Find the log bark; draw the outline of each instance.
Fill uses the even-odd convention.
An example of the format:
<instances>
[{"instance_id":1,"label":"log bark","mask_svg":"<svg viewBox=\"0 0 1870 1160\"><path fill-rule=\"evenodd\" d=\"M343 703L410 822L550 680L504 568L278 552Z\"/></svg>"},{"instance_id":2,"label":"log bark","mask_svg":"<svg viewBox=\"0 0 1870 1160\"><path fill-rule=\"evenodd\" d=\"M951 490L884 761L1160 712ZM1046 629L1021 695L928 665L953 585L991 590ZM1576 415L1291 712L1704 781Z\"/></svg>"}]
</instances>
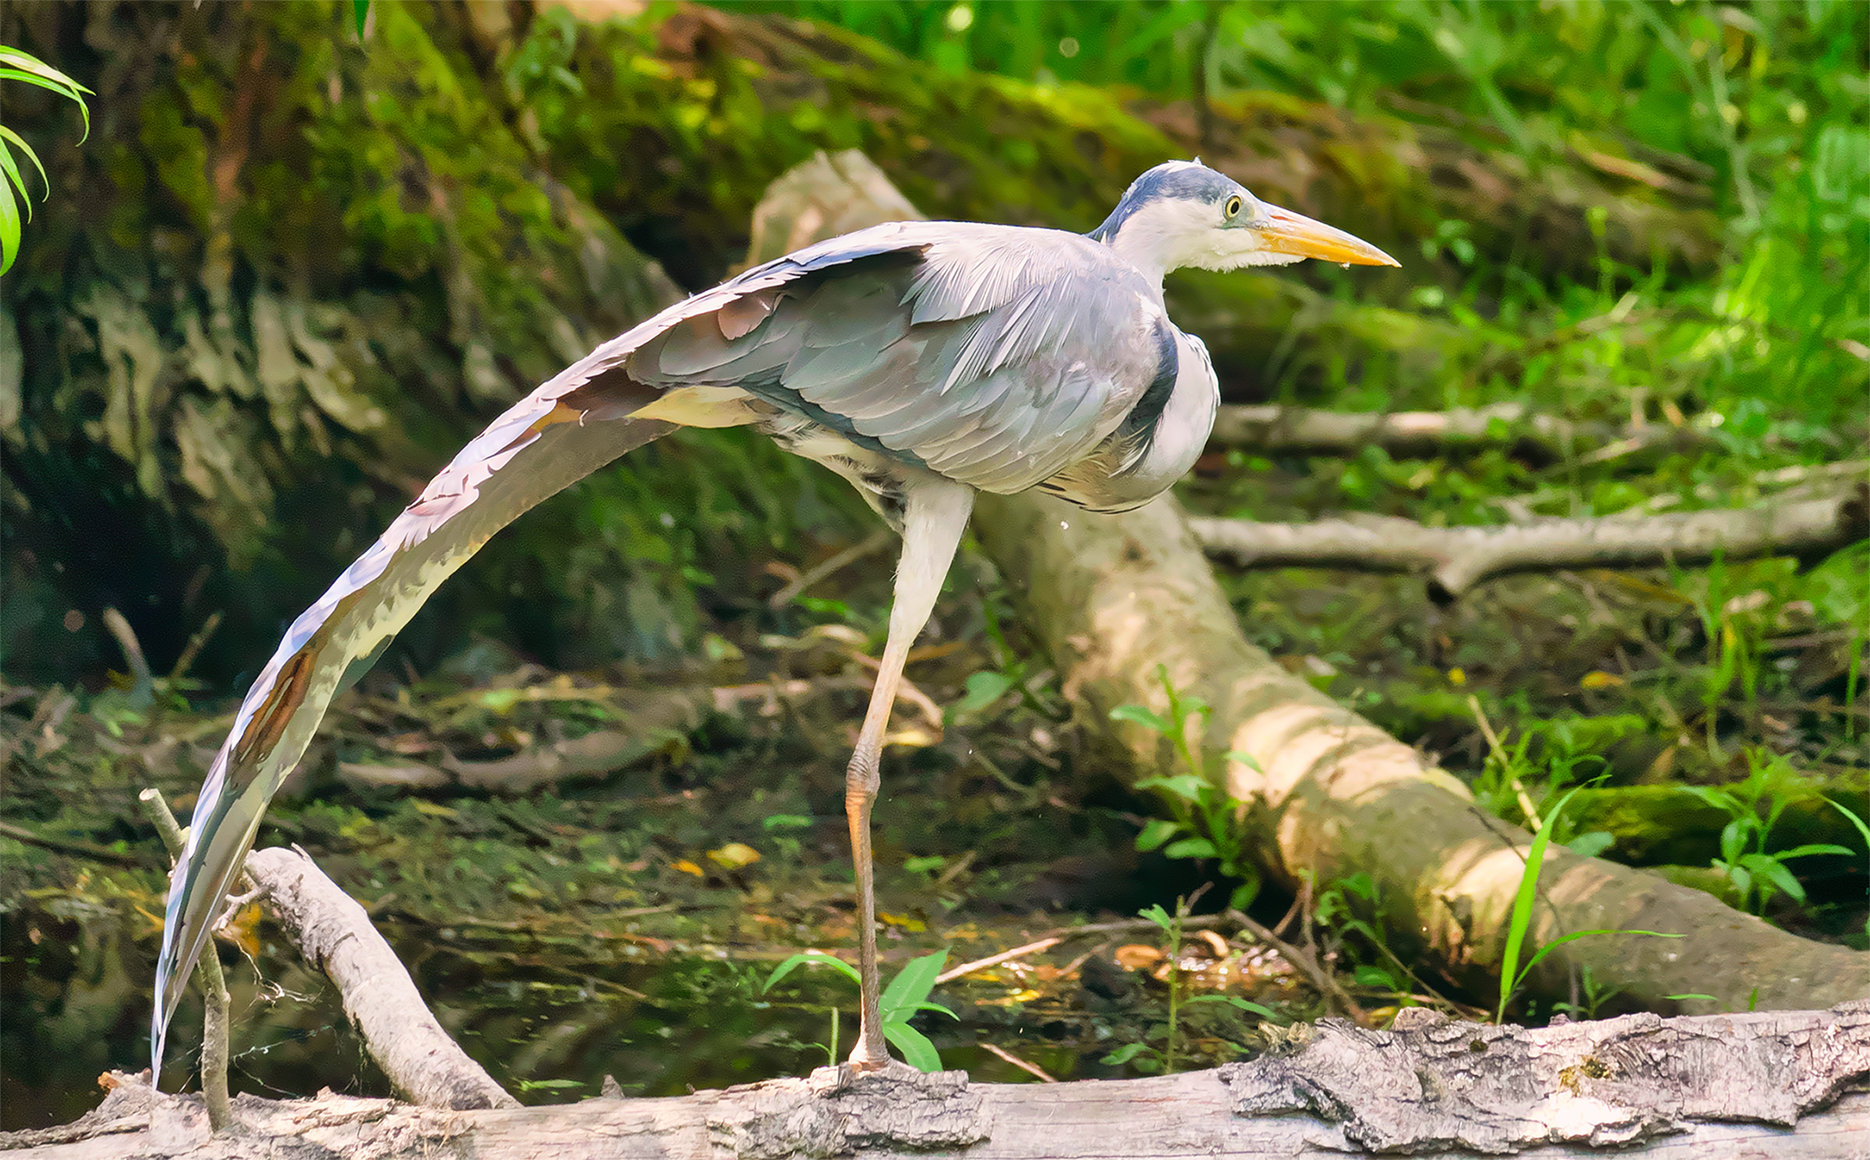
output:
<instances>
[{"instance_id":1,"label":"log bark","mask_svg":"<svg viewBox=\"0 0 1870 1160\"><path fill-rule=\"evenodd\" d=\"M1811 556L1833 551L1870 536L1870 484L1827 497L1746 508L1630 518L1560 519L1496 527L1435 528L1399 517L1370 516L1321 520L1300 524L1194 517L1188 523L1209 557L1237 568L1320 566L1382 572L1427 573L1430 597L1442 603L1456 599L1488 579L1512 573L1591 567L1629 567L1701 564L1718 557L1733 561L1774 555Z\"/></svg>"},{"instance_id":2,"label":"log bark","mask_svg":"<svg viewBox=\"0 0 1870 1160\"><path fill-rule=\"evenodd\" d=\"M516 1108L518 1104L445 1033L428 1009L408 975L360 905L346 895L300 851L272 847L250 852L246 871L264 895L291 942L312 965L328 974L341 993L346 1014L362 1035L371 1054L395 1088L418 1106L439 1109Z\"/></svg>"},{"instance_id":3,"label":"log bark","mask_svg":"<svg viewBox=\"0 0 1870 1160\"><path fill-rule=\"evenodd\" d=\"M199 1100L153 1092L141 1076L107 1075L114 1087L104 1105L72 1126L0 1136L0 1148L30 1147L45 1160L85 1160L185 1153L208 1160L238 1160L286 1154L342 1154L350 1160L454 1154L506 1160L549 1154L559 1160L819 1156L965 1156L972 1160L1104 1156L1280 1157L1312 1151L1476 1157L1486 1155L1670 1157L1861 1157L1870 1126L1870 1002L1828 1011L1674 1018L1645 1015L1535 1029L1451 1021L1417 1007L1382 1032L1335 1020L1291 1029L1255 1058L1212 1070L1139 1080L1017 1085L971 1084L962 1072L921 1075L901 1065L880 1075L854 1079L846 1069L671 1098L628 1100L601 1098L562 1106L449 1111L325 1093L308 1100L273 1101L243 1095L234 1103L238 1131L211 1138Z\"/></svg>"}]
</instances>

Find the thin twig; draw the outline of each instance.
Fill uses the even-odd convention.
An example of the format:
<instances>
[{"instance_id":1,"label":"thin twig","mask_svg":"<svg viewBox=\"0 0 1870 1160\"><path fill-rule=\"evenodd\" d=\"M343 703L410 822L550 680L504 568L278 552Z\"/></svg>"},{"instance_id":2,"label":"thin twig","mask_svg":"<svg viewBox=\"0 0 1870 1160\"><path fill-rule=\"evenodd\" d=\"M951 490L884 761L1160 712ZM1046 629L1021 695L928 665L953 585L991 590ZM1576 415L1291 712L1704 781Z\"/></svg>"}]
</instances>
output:
<instances>
[{"instance_id":1,"label":"thin twig","mask_svg":"<svg viewBox=\"0 0 1870 1160\"><path fill-rule=\"evenodd\" d=\"M983 1049L1046 1083L1059 1083L1057 1079L1042 1068L1018 1057L992 1043L983 1041L978 1044Z\"/></svg>"},{"instance_id":2,"label":"thin twig","mask_svg":"<svg viewBox=\"0 0 1870 1160\"><path fill-rule=\"evenodd\" d=\"M204 994L204 1035L202 1049L202 1088L212 1130L217 1134L225 1130L231 1122L227 1075L229 1014L231 1002L217 954L211 940L198 961L198 975ZM140 793L138 799L143 813L154 824L171 855L179 858L185 843L181 829L158 789L149 786Z\"/></svg>"},{"instance_id":3,"label":"thin twig","mask_svg":"<svg viewBox=\"0 0 1870 1160\"><path fill-rule=\"evenodd\" d=\"M938 975L934 981L937 985L1023 956L1048 949L1064 941L1064 935L1046 938L981 959L959 965Z\"/></svg>"},{"instance_id":4,"label":"thin twig","mask_svg":"<svg viewBox=\"0 0 1870 1160\"><path fill-rule=\"evenodd\" d=\"M143 867L148 865L146 860L96 844L76 839L64 839L42 834L12 823L0 822L0 836L8 837L24 843L72 854L99 861L105 861L128 866Z\"/></svg>"},{"instance_id":5,"label":"thin twig","mask_svg":"<svg viewBox=\"0 0 1870 1160\"><path fill-rule=\"evenodd\" d=\"M841 550L819 564L807 570L769 597L769 606L774 609L782 608L804 593L809 588L853 563L887 547L894 538L893 533L886 528L877 530L856 544Z\"/></svg>"},{"instance_id":6,"label":"thin twig","mask_svg":"<svg viewBox=\"0 0 1870 1160\"><path fill-rule=\"evenodd\" d=\"M1536 832L1542 825L1540 818L1520 778L1513 772L1505 749L1485 715L1477 695L1471 693L1467 699L1468 705L1495 759L1500 762L1502 770L1508 777L1517 801L1532 829Z\"/></svg>"},{"instance_id":7,"label":"thin twig","mask_svg":"<svg viewBox=\"0 0 1870 1160\"><path fill-rule=\"evenodd\" d=\"M209 615L202 625L190 638L170 671L167 680L171 688L184 677L201 650L219 627L223 619L223 614L219 609Z\"/></svg>"},{"instance_id":8,"label":"thin twig","mask_svg":"<svg viewBox=\"0 0 1870 1160\"><path fill-rule=\"evenodd\" d=\"M1286 943L1269 929L1241 911L1230 908L1226 913L1227 917L1278 953L1297 969L1304 973L1317 989L1330 1000L1335 1000L1348 1015L1360 1021L1366 1017L1366 1013L1312 954Z\"/></svg>"}]
</instances>

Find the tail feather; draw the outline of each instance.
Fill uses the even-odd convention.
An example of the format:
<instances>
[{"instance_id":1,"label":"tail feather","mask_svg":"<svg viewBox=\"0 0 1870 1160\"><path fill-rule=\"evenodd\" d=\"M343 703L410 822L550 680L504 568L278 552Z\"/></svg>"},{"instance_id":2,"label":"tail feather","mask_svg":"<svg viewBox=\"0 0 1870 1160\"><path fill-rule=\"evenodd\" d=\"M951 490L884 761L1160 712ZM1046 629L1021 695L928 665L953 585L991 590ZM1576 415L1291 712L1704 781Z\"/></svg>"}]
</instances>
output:
<instances>
[{"instance_id":1,"label":"tail feather","mask_svg":"<svg viewBox=\"0 0 1870 1160\"><path fill-rule=\"evenodd\" d=\"M662 396L612 369L570 388L557 379L510 409L472 442L293 625L245 697L196 803L186 845L172 873L152 1024L152 1059L159 1078L168 1022L195 963L207 944L217 908L234 883L271 796L305 750L352 663L378 650L401 629L438 586L498 531L539 502L631 450L674 429L673 423L632 415Z\"/></svg>"}]
</instances>

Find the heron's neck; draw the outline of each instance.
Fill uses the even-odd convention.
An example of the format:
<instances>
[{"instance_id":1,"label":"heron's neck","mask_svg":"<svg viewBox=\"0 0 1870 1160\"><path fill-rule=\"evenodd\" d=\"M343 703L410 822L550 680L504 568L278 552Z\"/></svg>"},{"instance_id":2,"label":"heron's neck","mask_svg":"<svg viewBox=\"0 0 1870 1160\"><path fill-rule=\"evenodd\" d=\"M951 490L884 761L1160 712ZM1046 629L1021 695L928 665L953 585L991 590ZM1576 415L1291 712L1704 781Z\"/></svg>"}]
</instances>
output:
<instances>
[{"instance_id":1,"label":"heron's neck","mask_svg":"<svg viewBox=\"0 0 1870 1160\"><path fill-rule=\"evenodd\" d=\"M1200 239L1208 232L1197 223L1207 211L1194 203L1175 201L1160 201L1133 207L1121 205L1090 237L1107 245L1120 258L1141 272L1153 285L1160 287L1166 272L1201 263L1203 255L1197 252Z\"/></svg>"}]
</instances>

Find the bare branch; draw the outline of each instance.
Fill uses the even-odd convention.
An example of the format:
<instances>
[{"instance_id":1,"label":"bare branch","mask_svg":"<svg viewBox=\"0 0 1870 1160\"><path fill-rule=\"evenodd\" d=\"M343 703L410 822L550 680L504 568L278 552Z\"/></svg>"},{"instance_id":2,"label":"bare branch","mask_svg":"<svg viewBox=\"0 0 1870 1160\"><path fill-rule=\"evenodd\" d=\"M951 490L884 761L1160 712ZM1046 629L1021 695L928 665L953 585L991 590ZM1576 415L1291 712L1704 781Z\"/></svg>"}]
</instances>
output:
<instances>
[{"instance_id":1,"label":"bare branch","mask_svg":"<svg viewBox=\"0 0 1870 1160\"><path fill-rule=\"evenodd\" d=\"M1531 410L1518 403L1503 403L1480 408L1458 408L1433 412L1351 413L1272 405L1225 405L1221 407L1209 440L1210 447L1238 447L1276 454L1348 455L1376 445L1397 457L1431 457L1461 446L1506 446L1527 457L1549 462L1562 459L1569 449L1597 460L1606 460L1650 449L1687 451L1710 446L1712 438L1704 429L1657 423L1634 427L1575 423Z\"/></svg>"},{"instance_id":2,"label":"bare branch","mask_svg":"<svg viewBox=\"0 0 1870 1160\"><path fill-rule=\"evenodd\" d=\"M247 872L264 893L288 937L310 964L326 973L339 990L347 1016L358 1029L370 1053L396 1090L423 1107L452 1109L513 1108L519 1105L441 1029L405 970L359 904L346 895L300 851L279 848L254 850L247 856Z\"/></svg>"},{"instance_id":3,"label":"bare branch","mask_svg":"<svg viewBox=\"0 0 1870 1160\"><path fill-rule=\"evenodd\" d=\"M1437 528L1395 517L1340 518L1293 524L1196 517L1187 521L1209 557L1239 568L1322 566L1369 571L1429 574L1431 596L1440 601L1456 599L1487 579L1508 573L1591 567L1626 567L1705 563L1718 555L1731 561L1773 555L1811 555L1835 550L1870 535L1870 487L1825 497L1749 508L1631 518L1561 519L1498 527Z\"/></svg>"}]
</instances>

